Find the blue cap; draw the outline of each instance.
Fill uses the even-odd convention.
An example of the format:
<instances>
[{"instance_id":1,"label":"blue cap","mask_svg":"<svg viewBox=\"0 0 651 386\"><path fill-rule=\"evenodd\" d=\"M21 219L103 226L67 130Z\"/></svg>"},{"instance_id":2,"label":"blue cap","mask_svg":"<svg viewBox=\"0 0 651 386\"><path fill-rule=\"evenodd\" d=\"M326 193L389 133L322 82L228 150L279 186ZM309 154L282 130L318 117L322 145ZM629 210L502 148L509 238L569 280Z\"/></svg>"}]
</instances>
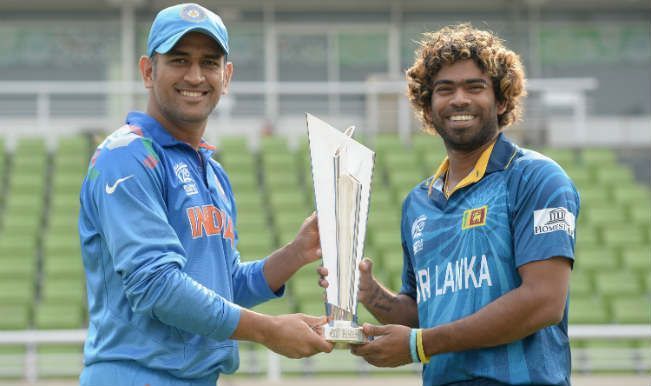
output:
<instances>
[{"instance_id":1,"label":"blue cap","mask_svg":"<svg viewBox=\"0 0 651 386\"><path fill-rule=\"evenodd\" d=\"M169 7L160 11L157 15L150 29L147 46L147 52L150 57L155 53L164 54L170 51L183 36L189 32L195 31L203 33L212 38L223 48L226 54L229 54L228 38L228 32L223 22L219 16L211 11L197 4L190 3L186 3Z\"/></svg>"}]
</instances>

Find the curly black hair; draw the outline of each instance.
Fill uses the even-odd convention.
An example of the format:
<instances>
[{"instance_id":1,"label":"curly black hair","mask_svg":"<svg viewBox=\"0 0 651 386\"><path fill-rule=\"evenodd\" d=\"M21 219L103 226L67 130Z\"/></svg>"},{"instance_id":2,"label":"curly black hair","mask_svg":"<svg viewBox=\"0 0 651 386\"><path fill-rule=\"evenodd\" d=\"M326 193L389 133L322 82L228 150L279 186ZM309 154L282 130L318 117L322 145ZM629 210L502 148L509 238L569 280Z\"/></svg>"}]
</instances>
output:
<instances>
[{"instance_id":1,"label":"curly black hair","mask_svg":"<svg viewBox=\"0 0 651 386\"><path fill-rule=\"evenodd\" d=\"M408 90L406 94L424 126L424 130L431 133L436 133L425 112L431 107L432 88L433 80L442 66L452 64L458 61L469 59L473 60L483 72L490 77L494 86L495 97L498 102L505 104L506 110L498 116L498 124L501 129L520 119L522 112L522 97L526 95L524 69L519 56L514 52L505 47L502 40L493 33L476 29L468 23L444 27L436 32L424 33L413 66L407 70Z\"/></svg>"}]
</instances>

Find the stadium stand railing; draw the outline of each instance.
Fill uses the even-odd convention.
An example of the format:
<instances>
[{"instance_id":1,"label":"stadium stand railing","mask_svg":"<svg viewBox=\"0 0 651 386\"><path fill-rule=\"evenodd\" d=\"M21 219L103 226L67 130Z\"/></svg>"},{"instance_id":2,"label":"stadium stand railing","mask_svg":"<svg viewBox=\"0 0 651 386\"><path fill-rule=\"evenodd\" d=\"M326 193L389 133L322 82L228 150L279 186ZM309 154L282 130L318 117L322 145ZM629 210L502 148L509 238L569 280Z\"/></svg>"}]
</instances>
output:
<instances>
[{"instance_id":1,"label":"stadium stand railing","mask_svg":"<svg viewBox=\"0 0 651 386\"><path fill-rule=\"evenodd\" d=\"M93 137L85 134L59 138L50 148L42 137L19 139L13 149L3 149L0 197L0 378L20 378L75 377L81 367L81 343L85 335L86 315L84 278L77 235L78 192L93 145ZM558 161L575 181L583 201L577 234L576 261L570 287L570 334L572 341L575 372L608 371L651 372L651 329L649 305L651 294L651 196L648 186L637 182L627 166L619 162L616 151L604 148L564 149L546 149L541 151ZM286 137L270 136L260 138L257 151L244 135L220 138L216 157L229 172L238 208L239 248L242 260L257 259L290 240L313 207L312 182L309 156L304 140L293 149ZM431 173L446 154L439 138L423 135L412 138L411 145L401 145L399 134L379 134L374 139L373 147L377 153L365 254L374 258L376 274L392 289L398 290L402 264L399 230L401 202L408 190ZM243 343L242 372L276 379L282 373L313 373L328 372L363 373L378 371L343 352L294 362L272 355L260 346ZM316 284L315 263L299 271L289 282L286 297L256 307L259 311L274 314L293 312L323 314L322 291ZM359 321L376 322L364 307L359 306ZM418 372L417 365L393 371Z\"/></svg>"}]
</instances>

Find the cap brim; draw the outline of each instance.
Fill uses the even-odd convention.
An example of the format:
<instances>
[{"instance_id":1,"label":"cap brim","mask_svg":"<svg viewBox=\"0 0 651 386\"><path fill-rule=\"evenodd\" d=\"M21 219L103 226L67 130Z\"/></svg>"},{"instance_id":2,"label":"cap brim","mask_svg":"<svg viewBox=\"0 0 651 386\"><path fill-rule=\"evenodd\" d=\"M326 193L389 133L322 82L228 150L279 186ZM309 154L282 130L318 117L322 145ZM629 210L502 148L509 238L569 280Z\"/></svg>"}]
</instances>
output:
<instances>
[{"instance_id":1,"label":"cap brim","mask_svg":"<svg viewBox=\"0 0 651 386\"><path fill-rule=\"evenodd\" d=\"M155 52L161 54L165 54L169 52L178 42L185 35L190 32L199 32L212 38L221 48L228 55L228 49L224 45L220 37L216 35L210 31L200 27L190 27L176 34L171 37L154 49ZM154 53L152 52L150 55Z\"/></svg>"}]
</instances>

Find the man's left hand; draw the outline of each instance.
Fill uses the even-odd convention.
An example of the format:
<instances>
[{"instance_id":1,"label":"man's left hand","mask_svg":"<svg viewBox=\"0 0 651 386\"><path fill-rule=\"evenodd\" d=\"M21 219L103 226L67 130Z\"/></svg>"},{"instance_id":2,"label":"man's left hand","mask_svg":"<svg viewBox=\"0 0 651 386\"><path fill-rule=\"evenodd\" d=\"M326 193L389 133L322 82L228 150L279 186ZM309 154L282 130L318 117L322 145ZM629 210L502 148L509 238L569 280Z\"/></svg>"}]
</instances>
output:
<instances>
[{"instance_id":1,"label":"man's left hand","mask_svg":"<svg viewBox=\"0 0 651 386\"><path fill-rule=\"evenodd\" d=\"M365 344L351 346L351 352L355 355L361 356L369 363L378 367L395 367L407 364L412 362L409 345L409 341L411 329L408 327L400 325L394 325L376 326L365 323L363 327L363 332L368 336L373 336L374 340Z\"/></svg>"}]
</instances>

